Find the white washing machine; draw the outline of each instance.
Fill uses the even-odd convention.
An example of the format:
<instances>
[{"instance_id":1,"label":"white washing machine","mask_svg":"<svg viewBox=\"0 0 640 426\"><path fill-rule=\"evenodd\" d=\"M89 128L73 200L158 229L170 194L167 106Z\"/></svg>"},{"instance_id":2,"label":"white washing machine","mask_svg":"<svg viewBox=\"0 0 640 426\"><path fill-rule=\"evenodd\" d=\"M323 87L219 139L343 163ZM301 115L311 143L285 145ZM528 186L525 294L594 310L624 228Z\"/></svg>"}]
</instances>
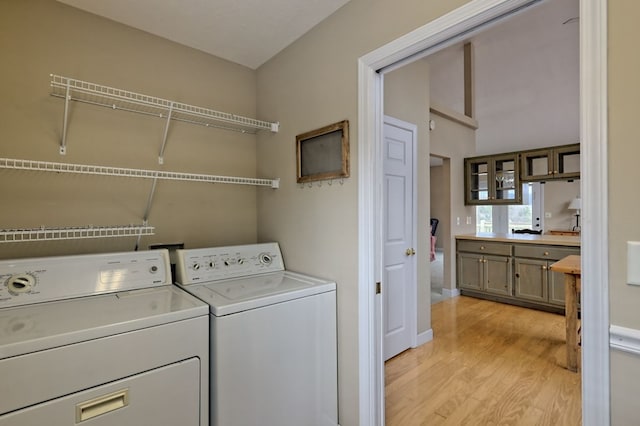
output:
<instances>
[{"instance_id":1,"label":"white washing machine","mask_svg":"<svg viewBox=\"0 0 640 426\"><path fill-rule=\"evenodd\" d=\"M169 253L165 250L10 260L0 261L0 426L67 426L71 425L104 426L181 425L208 426L209 373L208 342L208 305L171 284Z\"/></svg>"},{"instance_id":2,"label":"white washing machine","mask_svg":"<svg viewBox=\"0 0 640 426\"><path fill-rule=\"evenodd\" d=\"M285 270L278 243L182 250L177 251L176 277L179 285L210 305L211 360L210 417L212 426L312 426L337 425L336 283Z\"/></svg>"}]
</instances>

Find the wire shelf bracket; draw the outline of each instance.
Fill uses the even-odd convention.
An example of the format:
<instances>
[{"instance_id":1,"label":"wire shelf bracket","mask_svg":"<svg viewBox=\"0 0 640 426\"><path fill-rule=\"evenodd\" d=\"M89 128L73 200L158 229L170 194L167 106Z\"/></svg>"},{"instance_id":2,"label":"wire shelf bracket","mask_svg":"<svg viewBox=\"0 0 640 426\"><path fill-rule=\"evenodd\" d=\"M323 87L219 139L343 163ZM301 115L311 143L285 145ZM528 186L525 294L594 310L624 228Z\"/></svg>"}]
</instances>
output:
<instances>
[{"instance_id":1,"label":"wire shelf bracket","mask_svg":"<svg viewBox=\"0 0 640 426\"><path fill-rule=\"evenodd\" d=\"M56 75L50 74L51 95L65 100L64 107L62 136L60 146L60 154L66 154L66 142L68 121L69 101L74 101L92 104L109 108L166 118L165 130L159 160L161 165L169 127L171 120L245 133L254 134L261 130L268 130L275 133L279 132L279 122L269 122L182 103L89 82Z\"/></svg>"},{"instance_id":2,"label":"wire shelf bracket","mask_svg":"<svg viewBox=\"0 0 640 426\"><path fill-rule=\"evenodd\" d=\"M154 235L154 227L146 225L129 225L127 226L97 226L75 227L45 228L46 227L27 229L0 229L0 243L28 242L41 241L83 239L95 238L144 236L145 235Z\"/></svg>"},{"instance_id":3,"label":"wire shelf bracket","mask_svg":"<svg viewBox=\"0 0 640 426\"><path fill-rule=\"evenodd\" d=\"M267 179L223 176L164 171L113 167L107 166L87 165L29 160L4 158L0 158L0 169L11 169L66 173L124 177L154 179L186 181L213 183L248 185L270 187L275 189L279 188L280 179Z\"/></svg>"}]
</instances>

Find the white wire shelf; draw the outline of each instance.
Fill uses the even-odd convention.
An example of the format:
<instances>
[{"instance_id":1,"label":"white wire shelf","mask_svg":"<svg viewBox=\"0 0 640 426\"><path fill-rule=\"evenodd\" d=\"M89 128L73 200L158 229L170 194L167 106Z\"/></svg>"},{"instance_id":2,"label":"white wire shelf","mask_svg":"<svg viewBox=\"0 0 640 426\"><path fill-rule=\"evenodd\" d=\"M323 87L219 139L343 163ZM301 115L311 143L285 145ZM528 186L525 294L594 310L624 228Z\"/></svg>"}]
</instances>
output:
<instances>
[{"instance_id":1,"label":"white wire shelf","mask_svg":"<svg viewBox=\"0 0 640 426\"><path fill-rule=\"evenodd\" d=\"M118 109L166 118L172 109L171 119L212 127L218 127L248 133L254 133L260 130L278 131L279 123L264 121L173 101L84 81L51 74L52 96L64 98L68 96L70 100L89 103L114 109Z\"/></svg>"},{"instance_id":2,"label":"white wire shelf","mask_svg":"<svg viewBox=\"0 0 640 426\"><path fill-rule=\"evenodd\" d=\"M126 237L135 236L154 235L154 227L145 225L131 225L127 226L97 226L75 227L45 228L46 227L27 229L16 229L0 230L0 243L28 242L58 240L84 239L114 237Z\"/></svg>"},{"instance_id":3,"label":"white wire shelf","mask_svg":"<svg viewBox=\"0 0 640 426\"><path fill-rule=\"evenodd\" d=\"M190 181L211 183L234 184L264 186L270 187L275 189L279 187L279 179L266 179L239 177L222 176L165 171L112 167L107 166L87 165L29 160L4 158L0 158L0 168L64 173L97 175L125 177L169 180Z\"/></svg>"},{"instance_id":4,"label":"white wire shelf","mask_svg":"<svg viewBox=\"0 0 640 426\"><path fill-rule=\"evenodd\" d=\"M163 139L159 155L159 163L163 165L163 156L167 140L169 125L172 120L193 124L245 133L254 134L261 130L268 130L272 132L278 132L280 123L264 121L202 107L187 104L84 81L56 75L50 73L51 96L64 98L64 109L62 135L60 146L60 154L66 154L66 140L69 111L69 101L76 101L131 112L154 116L162 118L166 121Z\"/></svg>"}]
</instances>

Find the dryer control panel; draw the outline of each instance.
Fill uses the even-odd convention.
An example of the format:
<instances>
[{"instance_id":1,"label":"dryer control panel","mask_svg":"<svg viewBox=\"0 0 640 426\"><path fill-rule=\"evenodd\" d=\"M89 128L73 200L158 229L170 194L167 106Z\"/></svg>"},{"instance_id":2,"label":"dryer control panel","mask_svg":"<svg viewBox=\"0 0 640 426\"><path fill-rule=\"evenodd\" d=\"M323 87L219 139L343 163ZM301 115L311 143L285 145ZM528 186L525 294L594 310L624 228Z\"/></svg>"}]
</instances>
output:
<instances>
[{"instance_id":1,"label":"dryer control panel","mask_svg":"<svg viewBox=\"0 0 640 426\"><path fill-rule=\"evenodd\" d=\"M0 261L0 307L15 306L98 294L152 287L171 284L169 254L167 250L146 251L35 258L8 260Z\"/></svg>"},{"instance_id":2,"label":"dryer control panel","mask_svg":"<svg viewBox=\"0 0 640 426\"><path fill-rule=\"evenodd\" d=\"M278 243L273 243L192 249L177 250L176 277L176 283L186 285L226 279L244 277L273 272L284 271L284 264Z\"/></svg>"}]
</instances>

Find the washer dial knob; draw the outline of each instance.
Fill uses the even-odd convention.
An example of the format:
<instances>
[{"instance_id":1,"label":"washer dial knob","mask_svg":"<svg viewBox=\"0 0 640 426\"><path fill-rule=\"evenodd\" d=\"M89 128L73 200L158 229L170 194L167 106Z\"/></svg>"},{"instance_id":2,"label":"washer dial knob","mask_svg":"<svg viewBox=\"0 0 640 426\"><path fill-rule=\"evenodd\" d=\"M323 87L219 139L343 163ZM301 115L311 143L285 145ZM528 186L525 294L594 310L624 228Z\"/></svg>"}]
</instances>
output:
<instances>
[{"instance_id":1,"label":"washer dial knob","mask_svg":"<svg viewBox=\"0 0 640 426\"><path fill-rule=\"evenodd\" d=\"M264 252L259 255L259 260L261 264L265 265L269 265L271 264L273 260L270 254L268 253L264 253Z\"/></svg>"},{"instance_id":2,"label":"washer dial knob","mask_svg":"<svg viewBox=\"0 0 640 426\"><path fill-rule=\"evenodd\" d=\"M35 284L36 280L34 276L25 272L24 274L18 274L11 276L7 282L7 288L10 294L16 296L21 294L25 294L31 292Z\"/></svg>"}]
</instances>

